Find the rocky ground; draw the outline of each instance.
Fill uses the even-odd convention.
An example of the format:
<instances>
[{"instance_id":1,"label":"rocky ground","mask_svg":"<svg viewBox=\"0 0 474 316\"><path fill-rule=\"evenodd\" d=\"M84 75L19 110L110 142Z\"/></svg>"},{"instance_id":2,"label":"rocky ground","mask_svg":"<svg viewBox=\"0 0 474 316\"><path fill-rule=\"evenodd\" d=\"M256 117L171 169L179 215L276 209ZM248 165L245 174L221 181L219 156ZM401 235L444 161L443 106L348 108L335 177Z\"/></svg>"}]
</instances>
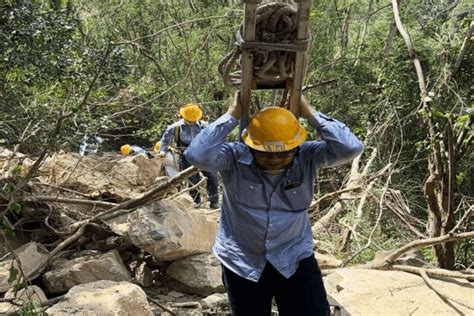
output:
<instances>
[{"instance_id":1,"label":"rocky ground","mask_svg":"<svg viewBox=\"0 0 474 316\"><path fill-rule=\"evenodd\" d=\"M15 237L1 230L0 259L0 315L44 311L51 315L229 315L229 307L222 283L220 265L210 251L217 227L219 210L197 209L186 192L180 194L176 189L159 189L166 186L167 179L160 176L160 160L150 160L143 156L125 157L112 154L100 157L61 153L47 159L25 189L26 194L16 197L22 209L7 216L10 225L15 228ZM324 279L331 304L338 307L333 312L342 315L474 315L474 278L451 278L449 282L432 279L428 282L418 275L405 272L350 268L338 268L342 263L331 254L315 253L325 275ZM21 161L20 175L25 175L33 163L26 158L3 150L0 155L3 185L15 182L11 169ZM404 265L431 268L414 253L396 262ZM151 198L141 203L147 195Z\"/></svg>"}]
</instances>

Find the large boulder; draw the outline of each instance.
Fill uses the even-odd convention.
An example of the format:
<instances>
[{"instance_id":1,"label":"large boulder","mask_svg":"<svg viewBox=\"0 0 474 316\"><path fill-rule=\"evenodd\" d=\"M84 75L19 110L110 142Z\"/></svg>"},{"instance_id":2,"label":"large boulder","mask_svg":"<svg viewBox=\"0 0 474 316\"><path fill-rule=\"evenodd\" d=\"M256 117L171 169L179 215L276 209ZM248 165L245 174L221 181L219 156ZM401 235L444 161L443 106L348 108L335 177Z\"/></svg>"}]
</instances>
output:
<instances>
[{"instance_id":1,"label":"large boulder","mask_svg":"<svg viewBox=\"0 0 474 316\"><path fill-rule=\"evenodd\" d=\"M78 154L61 152L63 153L54 154L51 158L47 158L38 172L38 180L42 182L66 188L70 188L94 198L99 198L106 197L113 198L121 202L128 199L138 197L150 187L154 183L156 178L160 176L161 160L157 159L149 159L143 155L133 156L121 156L118 154L109 154L105 156L81 156ZM26 170L31 165L25 164Z\"/></svg>"},{"instance_id":2,"label":"large boulder","mask_svg":"<svg viewBox=\"0 0 474 316\"><path fill-rule=\"evenodd\" d=\"M23 154L18 152L14 152L0 146L0 179L5 178L11 176L14 172L15 166L18 164L25 164L32 165L32 161ZM19 170L21 175L25 175L26 173L24 168Z\"/></svg>"},{"instance_id":3,"label":"large boulder","mask_svg":"<svg viewBox=\"0 0 474 316\"><path fill-rule=\"evenodd\" d=\"M12 255L0 263L0 292L5 292L20 280L21 274L17 272L16 278L12 280L14 282L8 283L9 280L13 271L20 271L19 262L21 266L21 270L29 281L37 277L42 271L42 269L49 258L49 251L42 245L34 242L30 242L13 251L15 256Z\"/></svg>"},{"instance_id":4,"label":"large boulder","mask_svg":"<svg viewBox=\"0 0 474 316\"><path fill-rule=\"evenodd\" d=\"M21 303L22 303L30 301L34 301L40 303L47 301L47 298L45 294L42 289L35 285L31 285L21 289L17 291L15 291L12 289L5 293L4 299L16 298L20 304Z\"/></svg>"},{"instance_id":5,"label":"large boulder","mask_svg":"<svg viewBox=\"0 0 474 316\"><path fill-rule=\"evenodd\" d=\"M54 269L44 274L44 284L50 293L62 293L77 285L93 282L100 280L123 281L131 281L131 275L123 263L119 254L116 250L112 250L104 254L98 254L80 257L69 261L62 262Z\"/></svg>"},{"instance_id":6,"label":"large boulder","mask_svg":"<svg viewBox=\"0 0 474 316\"><path fill-rule=\"evenodd\" d=\"M406 265L418 267L430 268L434 268L434 266L426 261L423 254L420 250L415 250L407 252L400 257L395 260L393 264L400 265ZM393 250L389 251L376 251L373 261L376 262L382 260L392 253L393 253Z\"/></svg>"},{"instance_id":7,"label":"large boulder","mask_svg":"<svg viewBox=\"0 0 474 316\"><path fill-rule=\"evenodd\" d=\"M217 229L217 223L207 219L206 215L196 210L187 209L182 203L172 200L161 200L140 208L129 214L115 218L106 222L115 233L124 236L128 236L134 245L146 251L152 255L158 260L163 261L172 261L195 254L210 252L212 247Z\"/></svg>"},{"instance_id":8,"label":"large boulder","mask_svg":"<svg viewBox=\"0 0 474 316\"><path fill-rule=\"evenodd\" d=\"M458 314L442 300L434 291L427 287L422 278L416 275L398 271L383 271L364 269L339 269L324 278L326 290L333 300L342 306L345 312L351 315L455 315ZM472 306L474 295L474 289L468 283L464 286L454 283L432 279L431 281L439 291L460 302ZM473 311L455 302L450 302L467 315L471 315Z\"/></svg>"},{"instance_id":9,"label":"large boulder","mask_svg":"<svg viewBox=\"0 0 474 316\"><path fill-rule=\"evenodd\" d=\"M338 259L334 256L329 254L324 254L317 252L315 252L315 257L318 263L320 269L331 269L338 268L342 263L342 261Z\"/></svg>"},{"instance_id":10,"label":"large boulder","mask_svg":"<svg viewBox=\"0 0 474 316\"><path fill-rule=\"evenodd\" d=\"M166 271L167 285L176 290L191 294L195 294L205 296L218 292L224 292L225 290L222 282L221 273L221 266L216 257L213 254L207 253L192 256L182 259L173 262Z\"/></svg>"},{"instance_id":11,"label":"large boulder","mask_svg":"<svg viewBox=\"0 0 474 316\"><path fill-rule=\"evenodd\" d=\"M202 299L205 308L216 308L222 306L228 306L229 302L227 294L221 293L214 293Z\"/></svg>"},{"instance_id":12,"label":"large boulder","mask_svg":"<svg viewBox=\"0 0 474 316\"><path fill-rule=\"evenodd\" d=\"M47 315L75 315L79 316L88 315L101 315L114 316L131 315L152 316L153 312L147 300L145 292L138 286L128 282L116 282L104 280L75 286L66 294L64 300L54 305L46 310Z\"/></svg>"},{"instance_id":13,"label":"large boulder","mask_svg":"<svg viewBox=\"0 0 474 316\"><path fill-rule=\"evenodd\" d=\"M34 312L40 313L41 311L40 304L48 300L47 299L43 291L38 286L32 285L34 286L28 286L25 288L15 291L12 289L5 293L4 299L6 300L15 298L15 304L8 302L4 302L0 303L0 315L22 315L19 311L22 305L26 303L31 303L30 307L36 306L38 307L30 312L36 313Z\"/></svg>"}]
</instances>

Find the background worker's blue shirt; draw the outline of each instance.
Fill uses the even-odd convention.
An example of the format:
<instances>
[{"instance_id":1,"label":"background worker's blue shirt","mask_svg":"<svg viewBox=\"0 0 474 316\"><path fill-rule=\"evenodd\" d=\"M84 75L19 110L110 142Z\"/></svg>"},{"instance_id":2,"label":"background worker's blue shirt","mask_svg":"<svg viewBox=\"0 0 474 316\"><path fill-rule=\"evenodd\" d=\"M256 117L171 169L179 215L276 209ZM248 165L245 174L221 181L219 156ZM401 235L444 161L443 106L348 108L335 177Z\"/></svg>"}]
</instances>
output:
<instances>
[{"instance_id":1,"label":"background worker's blue shirt","mask_svg":"<svg viewBox=\"0 0 474 316\"><path fill-rule=\"evenodd\" d=\"M312 232L308 216L306 211L313 198L315 174L318 168L333 167L350 161L363 151L363 145L345 124L319 113L314 113L308 120L309 124L321 133L321 141L307 141L303 143L293 161L276 185L272 184L263 171L257 167L249 148L242 142L225 143L226 136L237 126L238 120L227 114L212 123L195 138L185 152L186 158L190 163L201 169L221 173L224 186L223 201L219 228L213 249L215 254L225 266L242 277L254 281L258 281L268 260L287 279L296 271L299 261L313 254Z\"/></svg>"},{"instance_id":2,"label":"background worker's blue shirt","mask_svg":"<svg viewBox=\"0 0 474 316\"><path fill-rule=\"evenodd\" d=\"M182 145L189 145L191 142L199 133L205 125L201 122L197 122L190 126L185 123L184 119L180 119L179 121L172 124L168 126L166 130L161 139L160 146L160 151L165 152L168 150L170 144L175 137L176 133L175 129L180 127L179 136L180 140L175 140L177 144Z\"/></svg>"}]
</instances>

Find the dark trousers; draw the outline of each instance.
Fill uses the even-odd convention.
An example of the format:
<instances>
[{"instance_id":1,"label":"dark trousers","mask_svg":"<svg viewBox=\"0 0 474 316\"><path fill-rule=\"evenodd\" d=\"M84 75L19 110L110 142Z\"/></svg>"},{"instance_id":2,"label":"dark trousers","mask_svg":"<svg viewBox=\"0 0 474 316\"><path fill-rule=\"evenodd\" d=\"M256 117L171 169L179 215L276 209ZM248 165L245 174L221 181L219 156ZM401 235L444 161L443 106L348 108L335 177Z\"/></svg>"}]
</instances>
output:
<instances>
[{"instance_id":1,"label":"dark trousers","mask_svg":"<svg viewBox=\"0 0 474 316\"><path fill-rule=\"evenodd\" d=\"M210 202L218 202L218 178L216 173L212 172L205 171L201 171L207 179L207 190ZM197 189L190 190L190 194L193 199L195 203L200 203L201 201L199 190ZM191 166L184 156L185 155L181 155L180 165L181 171ZM194 185L198 183L201 178L199 173L189 177L190 182Z\"/></svg>"},{"instance_id":2,"label":"dark trousers","mask_svg":"<svg viewBox=\"0 0 474 316\"><path fill-rule=\"evenodd\" d=\"M272 298L274 297L280 316L300 316L304 315L319 316L325 316L330 315L330 311L320 270L313 255L300 261L297 271L288 280L283 276L268 262L265 267L262 276L258 282L251 281L239 276L223 266L223 280L229 299L233 314L237 316L270 316L271 312Z\"/></svg>"}]
</instances>

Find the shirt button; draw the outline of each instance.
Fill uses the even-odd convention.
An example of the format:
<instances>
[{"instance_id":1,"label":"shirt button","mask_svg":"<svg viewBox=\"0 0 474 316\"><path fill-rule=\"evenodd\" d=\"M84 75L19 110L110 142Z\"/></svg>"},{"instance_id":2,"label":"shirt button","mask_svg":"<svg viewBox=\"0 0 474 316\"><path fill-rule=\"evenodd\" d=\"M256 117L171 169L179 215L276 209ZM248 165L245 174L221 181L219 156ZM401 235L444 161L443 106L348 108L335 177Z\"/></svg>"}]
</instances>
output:
<instances>
[{"instance_id":1,"label":"shirt button","mask_svg":"<svg viewBox=\"0 0 474 316\"><path fill-rule=\"evenodd\" d=\"M296 191L292 191L293 194L296 194Z\"/></svg>"},{"instance_id":2,"label":"shirt button","mask_svg":"<svg viewBox=\"0 0 474 316\"><path fill-rule=\"evenodd\" d=\"M252 185L250 185L250 189L254 189L254 186Z\"/></svg>"},{"instance_id":3,"label":"shirt button","mask_svg":"<svg viewBox=\"0 0 474 316\"><path fill-rule=\"evenodd\" d=\"M268 240L266 240L267 245L269 243L271 242Z\"/></svg>"}]
</instances>

